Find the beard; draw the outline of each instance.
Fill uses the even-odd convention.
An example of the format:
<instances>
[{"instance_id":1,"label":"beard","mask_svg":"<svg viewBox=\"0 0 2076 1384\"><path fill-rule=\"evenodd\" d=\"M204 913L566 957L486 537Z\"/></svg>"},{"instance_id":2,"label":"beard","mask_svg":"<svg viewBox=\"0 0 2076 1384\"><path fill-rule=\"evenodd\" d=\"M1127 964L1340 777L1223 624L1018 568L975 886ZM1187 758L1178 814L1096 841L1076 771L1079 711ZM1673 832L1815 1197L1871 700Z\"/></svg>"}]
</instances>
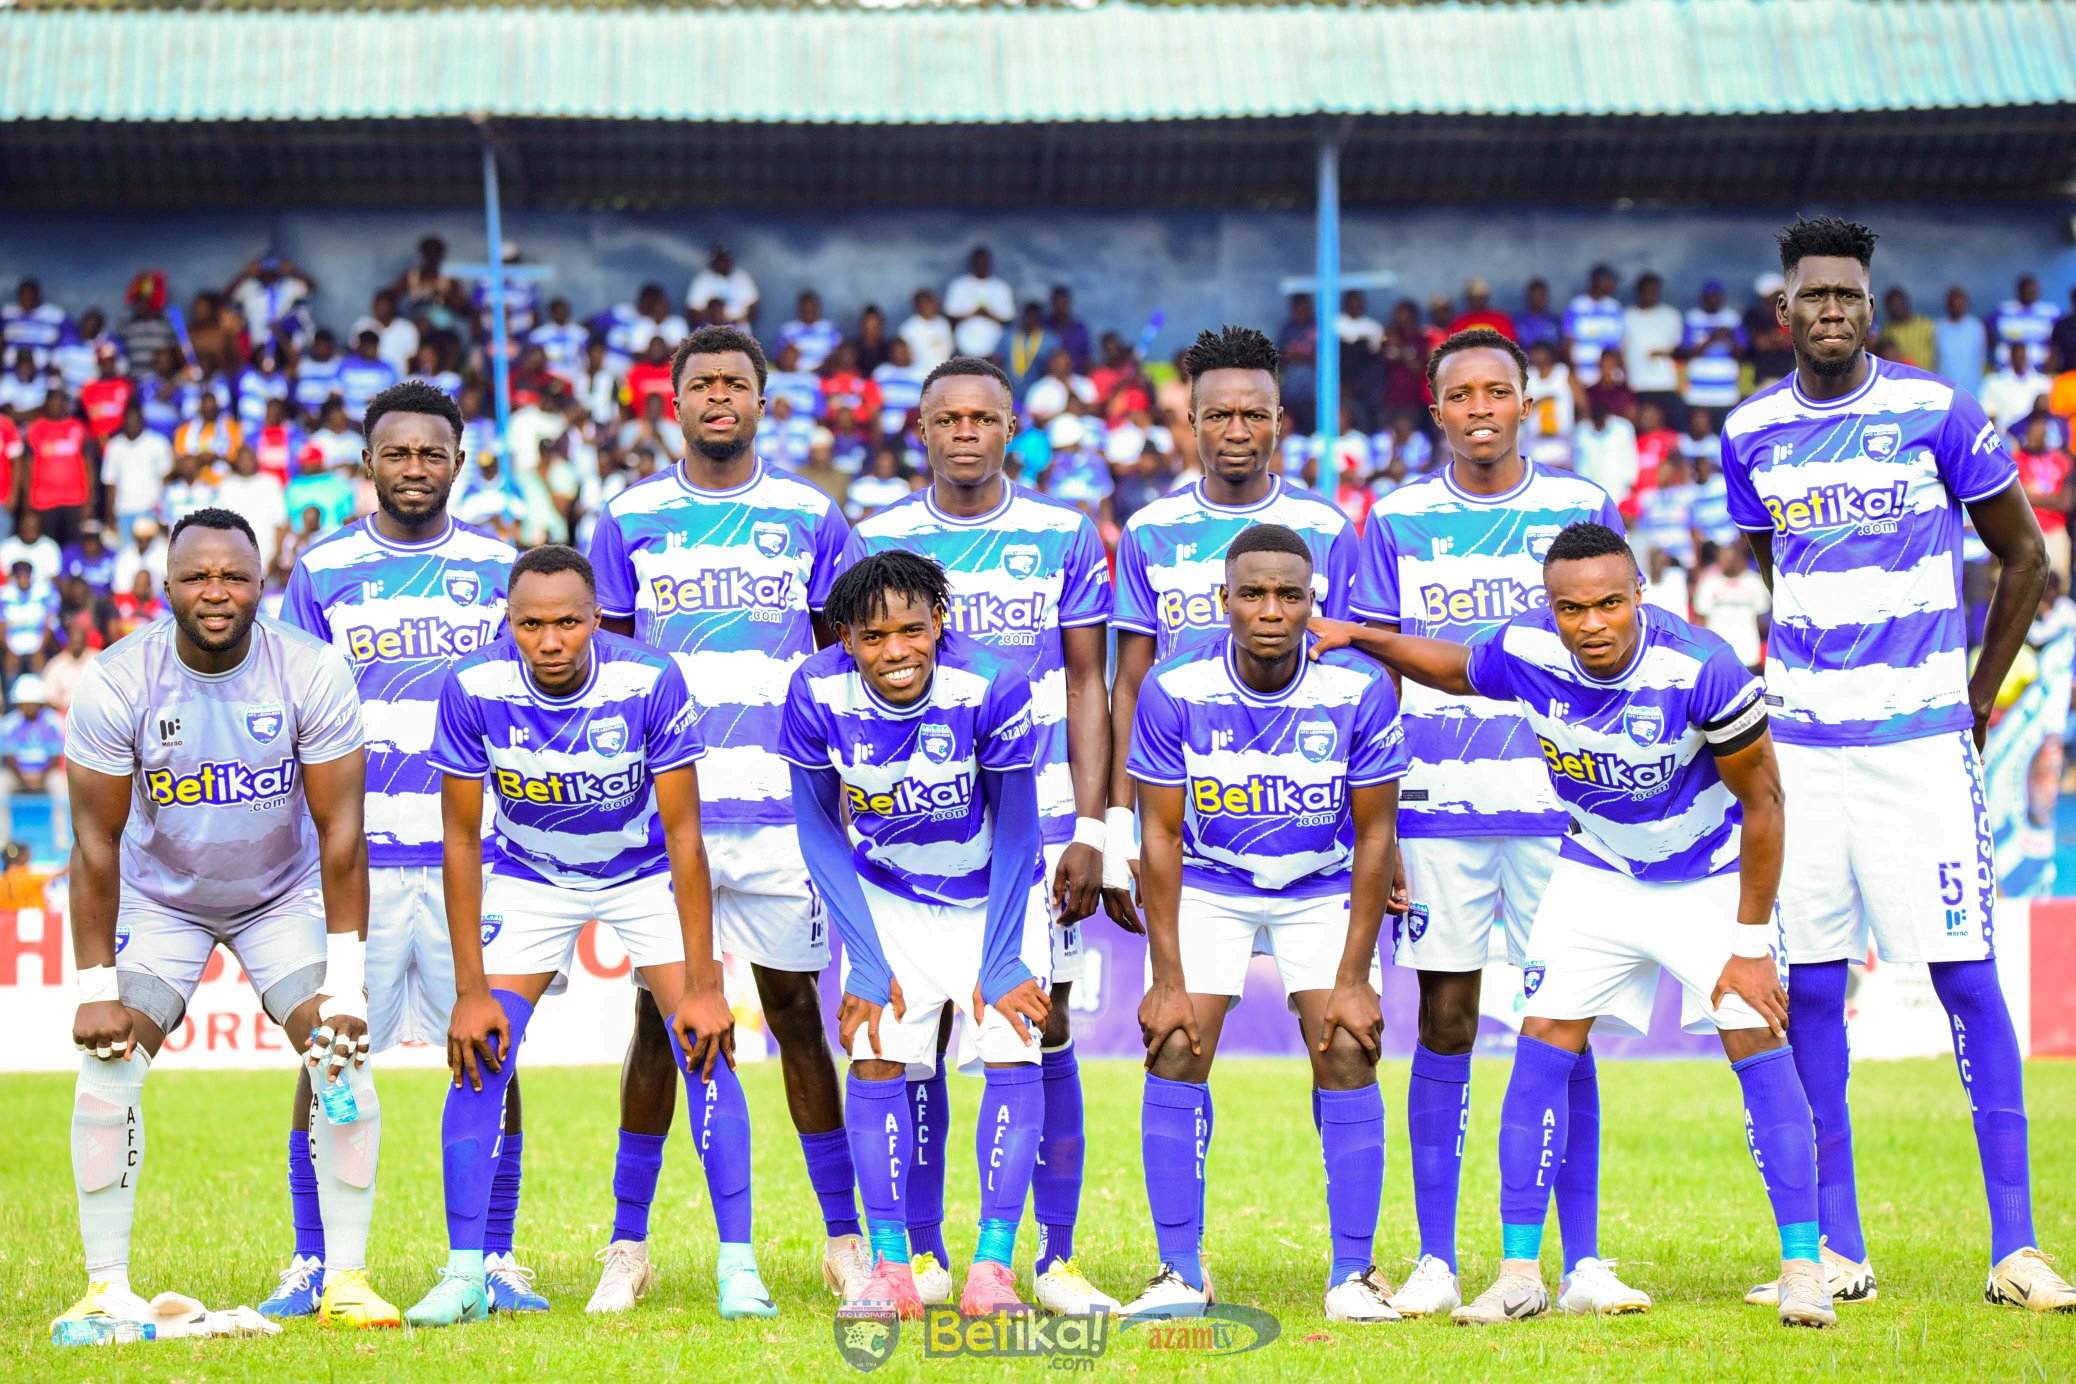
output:
<instances>
[{"instance_id":1,"label":"beard","mask_svg":"<svg viewBox=\"0 0 2076 1384\"><path fill-rule=\"evenodd\" d=\"M443 513L451 491L442 491L433 496L430 503L423 513L412 513L401 507L392 496L377 488L378 507L389 517L401 525L412 526L424 523Z\"/></svg>"},{"instance_id":2,"label":"beard","mask_svg":"<svg viewBox=\"0 0 2076 1384\"><path fill-rule=\"evenodd\" d=\"M1847 376L1857 369L1864 352L1863 346L1854 350L1839 360L1825 360L1804 354L1799 348L1795 352L1798 365L1808 369L1811 374L1823 379L1839 379Z\"/></svg>"},{"instance_id":3,"label":"beard","mask_svg":"<svg viewBox=\"0 0 2076 1384\"><path fill-rule=\"evenodd\" d=\"M713 440L701 438L693 442L694 449L708 460L717 464L732 461L748 450L749 438L733 441Z\"/></svg>"},{"instance_id":4,"label":"beard","mask_svg":"<svg viewBox=\"0 0 2076 1384\"><path fill-rule=\"evenodd\" d=\"M256 608L235 612L236 618L231 627L221 634L211 634L200 625L193 610L174 610L174 617L181 632L196 649L209 654L220 654L232 649L248 636L258 612Z\"/></svg>"}]
</instances>

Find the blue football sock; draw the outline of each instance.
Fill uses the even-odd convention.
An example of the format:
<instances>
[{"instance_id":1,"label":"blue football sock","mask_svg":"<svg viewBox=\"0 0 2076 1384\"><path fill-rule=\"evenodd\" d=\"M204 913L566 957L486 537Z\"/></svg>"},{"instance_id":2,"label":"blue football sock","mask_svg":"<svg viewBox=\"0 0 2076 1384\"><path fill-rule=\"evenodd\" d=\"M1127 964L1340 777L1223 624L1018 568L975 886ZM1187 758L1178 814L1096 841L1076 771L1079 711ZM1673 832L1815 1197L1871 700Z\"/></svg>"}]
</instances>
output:
<instances>
[{"instance_id":1,"label":"blue football sock","mask_svg":"<svg viewBox=\"0 0 2076 1384\"><path fill-rule=\"evenodd\" d=\"M1209 1086L1206 1082L1202 1087L1201 1123L1199 1127L1200 1147L1198 1155L1199 1168L1197 1221L1198 1231L1198 1251L1201 1258L1203 1244L1203 1236L1208 1226L1207 1200L1208 1196L1208 1155L1215 1127L1215 1113L1213 1097Z\"/></svg>"},{"instance_id":2,"label":"blue football sock","mask_svg":"<svg viewBox=\"0 0 2076 1384\"><path fill-rule=\"evenodd\" d=\"M946 1149L950 1124L946 1075L941 1056L937 1067L928 1079L907 1082L915 1134L915 1152L907 1183L907 1223L912 1254L932 1253L941 1265L949 1265L950 1259L942 1231L947 1162Z\"/></svg>"},{"instance_id":3,"label":"blue football sock","mask_svg":"<svg viewBox=\"0 0 2076 1384\"><path fill-rule=\"evenodd\" d=\"M814 1190L824 1222L826 1236L861 1235L855 1189L856 1183L848 1133L843 1127L834 1130L799 1134L799 1138L811 1185Z\"/></svg>"},{"instance_id":4,"label":"blue football sock","mask_svg":"<svg viewBox=\"0 0 2076 1384\"><path fill-rule=\"evenodd\" d=\"M866 1080L853 1071L848 1074L845 1122L875 1259L905 1262L909 1254L906 1225L908 1176L915 1152L913 1119L906 1081L899 1076L881 1080Z\"/></svg>"},{"instance_id":5,"label":"blue football sock","mask_svg":"<svg viewBox=\"0 0 2076 1384\"><path fill-rule=\"evenodd\" d=\"M1084 1104L1075 1049L1071 1044L1044 1052L1042 1059L1044 1112L1037 1164L1033 1174L1032 1204L1039 1231L1035 1271L1041 1275L1056 1262L1073 1258L1074 1234L1084 1174L1085 1152Z\"/></svg>"},{"instance_id":6,"label":"blue football sock","mask_svg":"<svg viewBox=\"0 0 2076 1384\"><path fill-rule=\"evenodd\" d=\"M1992 1264L2036 1242L2031 1207L2027 1117L2024 1103L2023 1072L2014 1028L1992 958L1977 961L1933 963L1929 967L1935 990L1948 1013L1957 1063L1970 1103L1990 1216Z\"/></svg>"},{"instance_id":7,"label":"blue football sock","mask_svg":"<svg viewBox=\"0 0 2076 1384\"><path fill-rule=\"evenodd\" d=\"M484 1249L486 1254L511 1254L514 1242L514 1227L520 1202L523 1159L523 1132L503 1133L498 1142L487 1213Z\"/></svg>"},{"instance_id":8,"label":"blue football sock","mask_svg":"<svg viewBox=\"0 0 2076 1384\"><path fill-rule=\"evenodd\" d=\"M290 1130L287 1167L294 1236L294 1255L323 1260L325 1242L308 1130ZM320 1112L313 1118L324 1118Z\"/></svg>"},{"instance_id":9,"label":"blue football sock","mask_svg":"<svg viewBox=\"0 0 2076 1384\"><path fill-rule=\"evenodd\" d=\"M1012 1265L1015 1235L1030 1193L1043 1117L1043 1072L1037 1064L987 1068L982 1101L976 1121L975 1149L980 1181L982 1234L975 1259Z\"/></svg>"},{"instance_id":10,"label":"blue football sock","mask_svg":"<svg viewBox=\"0 0 2076 1384\"><path fill-rule=\"evenodd\" d=\"M1748 1141L1770 1201L1780 1235L1783 1259L1818 1260L1819 1228L1815 1141L1810 1110L1788 1047L1759 1053L1732 1064L1742 1087Z\"/></svg>"},{"instance_id":11,"label":"blue football sock","mask_svg":"<svg viewBox=\"0 0 2076 1384\"><path fill-rule=\"evenodd\" d=\"M688 1104L720 1242L744 1244L751 1239L752 1221L750 1125L745 1096L736 1071L724 1060L716 1060L711 1080L702 1081L691 1067L681 1047L673 1043L687 1089Z\"/></svg>"},{"instance_id":12,"label":"blue football sock","mask_svg":"<svg viewBox=\"0 0 2076 1384\"><path fill-rule=\"evenodd\" d=\"M619 1130L613 1184L616 1206L612 1240L641 1242L647 1239L649 1218L663 1161L663 1153L667 1136L639 1133L623 1129Z\"/></svg>"},{"instance_id":13,"label":"blue football sock","mask_svg":"<svg viewBox=\"0 0 2076 1384\"><path fill-rule=\"evenodd\" d=\"M1471 1054L1443 1055L1416 1044L1407 1097L1407 1123L1411 1155L1410 1160L1421 1254L1442 1259L1453 1272L1456 1267L1456 1227L1464 1133L1468 1119Z\"/></svg>"},{"instance_id":14,"label":"blue football sock","mask_svg":"<svg viewBox=\"0 0 2076 1384\"><path fill-rule=\"evenodd\" d=\"M1333 1257L1329 1287L1368 1269L1373 1262L1373 1248L1385 1175L1384 1112L1380 1088L1373 1084L1352 1090L1316 1090Z\"/></svg>"},{"instance_id":15,"label":"blue football sock","mask_svg":"<svg viewBox=\"0 0 2076 1384\"><path fill-rule=\"evenodd\" d=\"M1149 1205L1155 1227L1159 1258L1193 1287L1202 1288L1203 1279L1200 1255L1203 1207L1204 1153L1208 1145L1207 1088L1203 1084L1171 1081L1149 1074L1145 1079L1142 1109L1142 1161Z\"/></svg>"},{"instance_id":16,"label":"blue football sock","mask_svg":"<svg viewBox=\"0 0 2076 1384\"><path fill-rule=\"evenodd\" d=\"M1858 1209L1848 1094L1850 1055L1844 1014L1849 963L1842 961L1790 965L1788 987L1793 1060L1813 1116L1818 1180L1818 1216L1821 1232L1833 1251L1853 1261L1865 1261L1866 1251Z\"/></svg>"},{"instance_id":17,"label":"blue football sock","mask_svg":"<svg viewBox=\"0 0 2076 1384\"><path fill-rule=\"evenodd\" d=\"M482 1090L472 1090L466 1082L448 1089L442 1119L443 1178L450 1249L479 1253L483 1250L492 1178L492 1152L501 1131L505 1091L516 1069L524 1034L534 1008L516 993L500 989L491 993L507 1015L510 1031L509 1050L496 1071L480 1063Z\"/></svg>"},{"instance_id":18,"label":"blue football sock","mask_svg":"<svg viewBox=\"0 0 2076 1384\"><path fill-rule=\"evenodd\" d=\"M1597 1236L1600 1114L1596 1064L1590 1047L1579 1055L1568 1083L1568 1122L1564 1161L1558 1171L1555 1187L1555 1201L1564 1266L1567 1273L1583 1258L1598 1257Z\"/></svg>"},{"instance_id":19,"label":"blue football sock","mask_svg":"<svg viewBox=\"0 0 2076 1384\"><path fill-rule=\"evenodd\" d=\"M1578 1055L1523 1035L1518 1042L1513 1068L1502 1106L1499 1151L1501 1186L1500 1205L1505 1258L1537 1259L1552 1189L1566 1152L1569 1115L1569 1083Z\"/></svg>"}]
</instances>

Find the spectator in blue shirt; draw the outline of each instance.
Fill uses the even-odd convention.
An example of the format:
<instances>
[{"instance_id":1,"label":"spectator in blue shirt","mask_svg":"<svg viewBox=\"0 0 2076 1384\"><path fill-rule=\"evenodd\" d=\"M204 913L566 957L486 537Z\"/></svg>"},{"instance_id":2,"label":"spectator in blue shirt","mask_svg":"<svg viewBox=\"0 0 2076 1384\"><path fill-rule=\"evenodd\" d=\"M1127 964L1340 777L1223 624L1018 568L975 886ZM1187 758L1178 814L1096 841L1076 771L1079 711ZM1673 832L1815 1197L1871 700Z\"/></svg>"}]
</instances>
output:
<instances>
[{"instance_id":1,"label":"spectator in blue shirt","mask_svg":"<svg viewBox=\"0 0 2076 1384\"><path fill-rule=\"evenodd\" d=\"M822 304L817 293L809 289L798 296L795 318L781 325L778 337L779 351L791 347L797 352L797 369L811 373L819 371L843 339L840 327L822 315Z\"/></svg>"},{"instance_id":2,"label":"spectator in blue shirt","mask_svg":"<svg viewBox=\"0 0 2076 1384\"><path fill-rule=\"evenodd\" d=\"M0 719L0 763L4 763L12 790L27 793L43 793L52 772L60 767L64 745L64 729L59 717L49 711L42 679L32 672L16 678L9 692L13 710Z\"/></svg>"},{"instance_id":3,"label":"spectator in blue shirt","mask_svg":"<svg viewBox=\"0 0 2076 1384\"><path fill-rule=\"evenodd\" d=\"M1076 373L1086 374L1092 358L1092 339L1086 326L1074 316L1070 289L1061 285L1054 285L1050 291L1050 312L1048 325L1062 348L1068 352Z\"/></svg>"},{"instance_id":4,"label":"spectator in blue shirt","mask_svg":"<svg viewBox=\"0 0 2076 1384\"><path fill-rule=\"evenodd\" d=\"M1969 311L1970 301L1965 289L1954 285L1946 294L1946 316L1934 325L1935 373L1953 382L1972 395L1978 392L1988 368L1988 333L1986 325Z\"/></svg>"}]
</instances>

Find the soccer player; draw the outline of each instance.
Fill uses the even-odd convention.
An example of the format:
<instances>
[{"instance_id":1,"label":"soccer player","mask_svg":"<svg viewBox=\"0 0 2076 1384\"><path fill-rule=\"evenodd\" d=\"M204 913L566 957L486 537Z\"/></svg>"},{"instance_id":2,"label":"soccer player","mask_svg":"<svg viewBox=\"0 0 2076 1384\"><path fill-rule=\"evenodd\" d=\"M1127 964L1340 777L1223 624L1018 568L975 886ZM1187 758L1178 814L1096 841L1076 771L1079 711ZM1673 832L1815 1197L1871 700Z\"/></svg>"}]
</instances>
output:
<instances>
[{"instance_id":1,"label":"soccer player","mask_svg":"<svg viewBox=\"0 0 2076 1384\"><path fill-rule=\"evenodd\" d=\"M1732 519L1747 533L1775 600L1765 675L1778 729L1782 780L1796 805L1797 829L1786 859L1781 905L1797 1063L1815 1115L1825 1271L1838 1300L1870 1301L1877 1291L1857 1208L1847 1090L1849 1060L1844 1015L1848 965L1875 949L1885 962L1925 962L1947 1016L1976 1134L1992 1229L1987 1300L2037 1310L2076 1310L2076 1290L2051 1268L2034 1243L2022 1065L1993 954L1994 867L1978 757L1996 693L2026 635L2048 572L2043 539L2002 436L1966 391L1915 368L1870 356L1872 232L1862 225L1829 217L1799 220L1778 235L1785 285L1774 308L1796 354L1795 374L1748 399L1725 419L1722 461ZM1963 509L2001 568L1979 657L1970 674L1960 585ZM1761 1284L1746 1300L1772 1302L1773 1285Z\"/></svg>"},{"instance_id":2,"label":"soccer player","mask_svg":"<svg viewBox=\"0 0 2076 1384\"><path fill-rule=\"evenodd\" d=\"M1224 1016L1238 1002L1256 943L1273 955L1312 1063L1315 1115L1324 1154L1333 1255L1324 1304L1329 1321L1378 1322L1398 1319L1371 1253L1384 1179L1384 1116L1375 1073L1382 1027L1376 942L1390 889L1397 783L1408 764L1392 686L1376 664L1348 651L1308 661L1306 624L1315 606L1312 548L1287 526L1259 523L1231 542L1218 606L1230 633L1193 640L1156 666L1140 689L1129 761L1143 815L1140 885L1147 923L1150 981L1138 1015L1148 1054L1141 1129L1145 1181L1162 1263L1126 1314L1194 1315L1210 1302L1201 1256L1205 1170L1211 1139L1208 1080Z\"/></svg>"},{"instance_id":3,"label":"soccer player","mask_svg":"<svg viewBox=\"0 0 2076 1384\"><path fill-rule=\"evenodd\" d=\"M1785 1325L1830 1326L1836 1316L1819 1266L1810 1110L1785 1038L1786 1004L1772 950L1785 814L1761 688L1719 636L1642 603L1642 577L1623 536L1607 526L1582 521L1556 535L1545 558L1546 605L1522 612L1472 646L1340 624L1321 631L1321 645L1355 642L1407 678L1455 695L1519 702L1539 742L1548 775L1572 822L1533 922L1524 972L1524 1022L1502 1111L1499 1149L1504 1263L1494 1286L1450 1315L1460 1324L1490 1324L1539 1316L1550 1307L1537 1260L1552 1187L1567 1154L1574 1074L1595 1022L1636 1037L1648 1031L1661 968L1682 984L1685 1031L1718 1033L1743 1089L1747 1137L1773 1207L1783 1253L1779 1315Z\"/></svg>"},{"instance_id":4,"label":"soccer player","mask_svg":"<svg viewBox=\"0 0 2076 1384\"><path fill-rule=\"evenodd\" d=\"M1179 360L1190 381L1190 423L1203 476L1195 484L1154 501L1133 515L1120 539L1116 561L1116 663L1112 699L1112 743L1103 889L1106 911L1129 931L1142 929L1132 901L1136 832L1128 754L1139 686L1154 663L1201 634L1223 628L1224 555L1237 534L1257 523L1279 524L1299 534L1312 555L1315 605L1320 614L1346 616L1357 557L1356 533L1345 514L1317 493L1291 488L1270 471L1281 421L1276 348L1266 336L1247 327L1203 332Z\"/></svg>"},{"instance_id":5,"label":"soccer player","mask_svg":"<svg viewBox=\"0 0 2076 1384\"><path fill-rule=\"evenodd\" d=\"M715 927L724 951L750 960L766 1020L778 1042L789 1108L825 1223L824 1281L834 1292L853 1297L871 1272L859 1225L840 1093L822 1022L817 976L828 961L827 917L800 854L786 765L774 751L790 676L827 637L817 615L850 550L850 532L836 505L810 483L763 463L753 451L768 367L756 339L738 328L713 326L690 333L672 355L671 380L687 454L679 464L614 496L598 520L591 547L605 629L635 637L673 656L694 694L710 763L701 778L703 831L713 882ZM622 1079L622 1127L614 1183L618 1209L594 1309L623 1310L648 1286L647 1221L675 1102L675 1072L668 1035L650 1003L637 997L638 1019Z\"/></svg>"},{"instance_id":6,"label":"soccer player","mask_svg":"<svg viewBox=\"0 0 2076 1384\"><path fill-rule=\"evenodd\" d=\"M908 1080L927 1078L937 1063L941 1008L957 1003L974 1033L960 1065L986 1068L975 1142L982 1202L978 1242L958 1306L968 1317L1023 1310L1013 1271L1015 1241L1037 1157L1044 1100L1038 1041L1050 1007L1042 986L1051 956L1036 775L1041 755L1026 674L946 631L951 593L944 571L928 558L895 550L864 557L831 587L825 611L841 640L800 666L789 687L778 748L789 764L803 852L845 943L839 1035L850 1060L846 1119L871 1238L873 1273L847 1304L919 1317L923 1310L909 1259L907 1190L916 1134Z\"/></svg>"},{"instance_id":7,"label":"soccer player","mask_svg":"<svg viewBox=\"0 0 2076 1384\"><path fill-rule=\"evenodd\" d=\"M461 412L448 395L423 381L406 381L377 394L365 414L363 468L374 484L379 510L303 551L292 570L280 618L334 646L353 670L367 727L370 924L367 954L370 1035L376 1055L403 1041L442 1042L454 999L453 967L441 891L440 773L427 761L442 681L454 661L491 642L501 622L513 550L503 539L450 518L447 498L463 464ZM306 1073L298 1085L288 1162L295 1245L290 1265L260 1311L275 1318L308 1315L322 1291L323 1242L309 1148L312 1097ZM517 1082L508 1089L484 1256L492 1310L547 1310L512 1251L523 1145Z\"/></svg>"},{"instance_id":8,"label":"soccer player","mask_svg":"<svg viewBox=\"0 0 2076 1384\"><path fill-rule=\"evenodd\" d=\"M1481 980L1495 922L1504 928L1509 962L1525 965L1528 933L1567 826L1530 725L1514 704L1452 696L1415 684L1404 693L1403 720L1411 765L1399 793L1399 848L1410 908L1394 922L1393 960L1418 972L1421 1001L1406 1109L1421 1258L1391 1303L1402 1316L1443 1315L1459 1305L1455 1233L1472 1052L1479 1022ZM1352 605L1355 616L1385 630L1469 644L1544 601L1542 559L1557 534L1572 522L1596 521L1620 533L1622 522L1607 494L1586 479L1526 461L1517 443L1527 412L1528 360L1518 345L1494 330L1474 327L1447 338L1428 358L1431 411L1450 455L1447 463L1379 501L1363 534ZM1580 1054L1570 1087L1570 1141L1555 1189L1566 1271L1559 1307L1576 1312L1640 1310L1649 1299L1622 1284L1596 1253L1599 1100L1591 1049Z\"/></svg>"},{"instance_id":9,"label":"soccer player","mask_svg":"<svg viewBox=\"0 0 2076 1384\"><path fill-rule=\"evenodd\" d=\"M1105 625L1113 609L1109 570L1103 546L1088 516L1008 480L1003 474L1005 450L1017 427L1014 398L1007 375L992 362L957 356L932 372L924 384L920 417L932 485L861 523L856 534L865 552L910 551L938 561L951 587L946 627L1024 674L1029 682L1038 744L1038 790L1050 902L1051 1005L1043 1036L1044 1119L1032 1189L1038 1239L1034 1289L1041 1309L1070 1314L1117 1310L1117 1301L1093 1287L1073 1261L1073 1238L1081 1191L1085 1142L1082 1092L1068 1018L1068 989L1084 972L1080 927L1099 904L1110 732L1105 674ZM927 1306L948 1303L951 1284L941 1227L948 1118L941 1037L937 1065L928 1081L911 1083L917 1150L908 1181L908 1227L919 1294Z\"/></svg>"},{"instance_id":10,"label":"soccer player","mask_svg":"<svg viewBox=\"0 0 2076 1384\"><path fill-rule=\"evenodd\" d=\"M258 614L264 568L249 524L225 509L200 508L172 529L164 587L172 616L146 625L89 664L71 705L65 750L74 835L70 913L81 1002L72 1029L83 1056L72 1113L72 1147L89 1291L65 1316L147 1321L150 1308L128 1283L131 1229L145 1149L141 1092L150 1063L181 1019L217 943L229 946L273 1019L317 1074L326 1109L308 1136L326 1249L319 1320L354 1327L398 1326L398 1312L369 1286L364 1271L382 1121L368 1058L364 940L369 896L363 818L365 763L360 705L345 660L319 640Z\"/></svg>"},{"instance_id":11,"label":"soccer player","mask_svg":"<svg viewBox=\"0 0 2076 1384\"><path fill-rule=\"evenodd\" d=\"M667 655L599 631L592 570L575 549L554 545L529 550L512 566L507 635L455 664L442 684L429 760L442 775L443 881L457 992L446 1044L453 1077L441 1125L450 1258L431 1291L405 1315L414 1327L479 1321L489 1313L483 1248L505 1097L534 1008L568 964L582 927L593 918L615 931L667 1026L693 1109L720 1241L717 1265L719 1312L724 1319L774 1316L777 1310L757 1271L751 1241L750 1130L732 1053L733 1020L722 990L699 817L697 712L680 673ZM480 872L486 776L495 791L489 877Z\"/></svg>"}]
</instances>

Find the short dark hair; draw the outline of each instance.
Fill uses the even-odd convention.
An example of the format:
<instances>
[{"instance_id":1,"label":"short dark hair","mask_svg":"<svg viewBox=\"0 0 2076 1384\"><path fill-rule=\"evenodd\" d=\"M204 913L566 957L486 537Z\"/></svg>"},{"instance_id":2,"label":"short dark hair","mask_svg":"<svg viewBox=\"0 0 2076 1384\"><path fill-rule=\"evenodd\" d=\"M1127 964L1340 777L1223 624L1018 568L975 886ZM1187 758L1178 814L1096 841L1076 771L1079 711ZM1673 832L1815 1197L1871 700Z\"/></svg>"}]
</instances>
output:
<instances>
[{"instance_id":1,"label":"short dark hair","mask_svg":"<svg viewBox=\"0 0 2076 1384\"><path fill-rule=\"evenodd\" d=\"M391 413L407 413L437 416L447 421L457 445L464 434L464 419L456 402L443 390L425 380L409 379L390 386L377 394L369 403L364 413L363 433L371 448L373 434L380 419Z\"/></svg>"},{"instance_id":2,"label":"short dark hair","mask_svg":"<svg viewBox=\"0 0 2076 1384\"><path fill-rule=\"evenodd\" d=\"M694 330L679 343L671 357L671 380L673 395L680 388L686 361L693 355L740 353L749 357L756 378L758 394L762 396L768 376L769 368L765 353L753 335L737 327L725 325L707 325Z\"/></svg>"},{"instance_id":3,"label":"short dark hair","mask_svg":"<svg viewBox=\"0 0 2076 1384\"><path fill-rule=\"evenodd\" d=\"M943 567L933 559L909 551L887 550L868 556L847 569L832 585L824 606L823 617L832 624L854 630L890 609L889 595L901 595L935 610L949 606L951 591Z\"/></svg>"},{"instance_id":4,"label":"short dark hair","mask_svg":"<svg viewBox=\"0 0 2076 1384\"><path fill-rule=\"evenodd\" d=\"M1279 365L1279 355L1273 342L1263 333L1253 328L1225 325L1215 332L1208 330L1201 332L1192 345L1183 352L1180 363L1185 374L1193 385L1203 374L1220 369L1260 370L1277 377Z\"/></svg>"},{"instance_id":5,"label":"short dark hair","mask_svg":"<svg viewBox=\"0 0 2076 1384\"><path fill-rule=\"evenodd\" d=\"M256 533L246 518L237 512L220 507L211 506L194 510L173 524L168 540L169 553L184 532L191 528L203 528L222 531L233 531L241 533L258 549Z\"/></svg>"},{"instance_id":6,"label":"short dark hair","mask_svg":"<svg viewBox=\"0 0 2076 1384\"><path fill-rule=\"evenodd\" d=\"M1869 266L1878 236L1864 224L1832 216L1800 217L1776 234L1783 274L1791 272L1800 260L1808 256L1851 257L1865 266Z\"/></svg>"},{"instance_id":7,"label":"short dark hair","mask_svg":"<svg viewBox=\"0 0 2076 1384\"><path fill-rule=\"evenodd\" d=\"M1633 566L1635 562L1635 554L1621 534L1602 524L1591 522L1578 522L1566 526L1552 541L1544 561L1545 567L1560 561L1584 560L1620 554L1628 558Z\"/></svg>"},{"instance_id":8,"label":"short dark hair","mask_svg":"<svg viewBox=\"0 0 2076 1384\"><path fill-rule=\"evenodd\" d=\"M1309 568L1313 565L1312 553L1301 537L1288 526L1260 522L1245 529L1229 544L1224 561L1229 566L1240 557L1253 553L1277 553L1299 557L1304 560Z\"/></svg>"},{"instance_id":9,"label":"short dark hair","mask_svg":"<svg viewBox=\"0 0 2076 1384\"><path fill-rule=\"evenodd\" d=\"M977 357L955 355L932 369L926 376L919 392L919 398L940 380L949 377L986 377L994 379L1008 392L1013 405L1015 398L1015 392L1007 373L993 361Z\"/></svg>"},{"instance_id":10,"label":"short dark hair","mask_svg":"<svg viewBox=\"0 0 2076 1384\"><path fill-rule=\"evenodd\" d=\"M1426 367L1427 381L1431 394L1440 395L1437 382L1441 363L1449 355L1473 349L1496 349L1505 352L1514 362L1519 378L1525 388L1529 370L1527 354L1517 341L1493 328L1486 326L1474 326L1454 333L1443 340L1430 354Z\"/></svg>"},{"instance_id":11,"label":"short dark hair","mask_svg":"<svg viewBox=\"0 0 2076 1384\"><path fill-rule=\"evenodd\" d=\"M547 544L531 548L522 553L514 563L507 584L508 590L516 587L519 577L527 573L550 575L573 571L581 578L587 590L595 594L596 588L593 569L587 558L574 547L558 544Z\"/></svg>"}]
</instances>

